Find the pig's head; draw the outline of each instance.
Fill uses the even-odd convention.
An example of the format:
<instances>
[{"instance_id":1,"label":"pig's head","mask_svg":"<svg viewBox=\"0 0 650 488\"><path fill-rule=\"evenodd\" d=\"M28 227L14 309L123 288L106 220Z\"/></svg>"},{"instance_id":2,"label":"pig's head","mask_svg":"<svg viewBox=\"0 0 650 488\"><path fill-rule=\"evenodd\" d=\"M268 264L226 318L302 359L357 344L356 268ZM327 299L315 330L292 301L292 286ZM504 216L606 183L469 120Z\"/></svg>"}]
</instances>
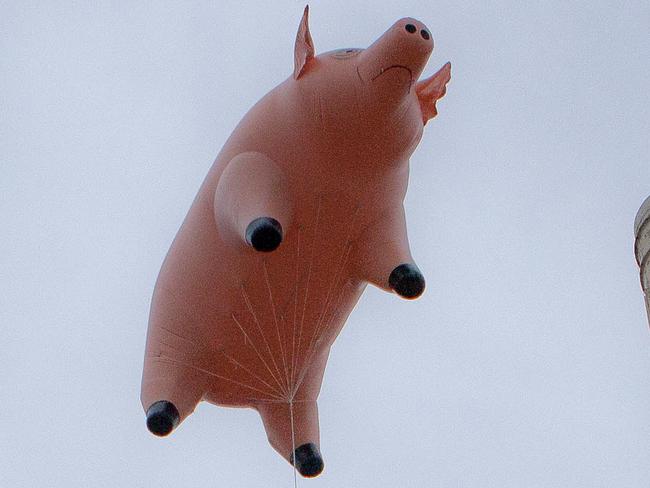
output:
<instances>
[{"instance_id":1,"label":"pig's head","mask_svg":"<svg viewBox=\"0 0 650 488\"><path fill-rule=\"evenodd\" d=\"M295 42L293 83L298 91L301 106L313 112L319 126L332 142L349 150L358 149L360 139L365 140L364 149L372 148L383 155L400 158L404 152L410 154L421 138L423 126L437 114L435 102L445 94L445 87L450 78L451 65L447 63L431 77L418 81L433 49L432 35L424 24L412 18L405 18L397 21L367 49L350 48L332 51L316 56L308 24L308 6L302 18Z\"/></svg>"}]
</instances>

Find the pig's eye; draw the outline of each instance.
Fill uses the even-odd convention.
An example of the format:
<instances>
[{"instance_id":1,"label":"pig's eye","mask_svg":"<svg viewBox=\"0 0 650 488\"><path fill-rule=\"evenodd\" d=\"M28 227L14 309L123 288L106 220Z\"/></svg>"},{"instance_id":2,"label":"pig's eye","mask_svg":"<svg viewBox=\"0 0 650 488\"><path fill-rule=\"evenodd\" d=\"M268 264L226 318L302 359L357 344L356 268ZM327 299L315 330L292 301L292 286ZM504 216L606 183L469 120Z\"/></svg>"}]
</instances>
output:
<instances>
[{"instance_id":1,"label":"pig's eye","mask_svg":"<svg viewBox=\"0 0 650 488\"><path fill-rule=\"evenodd\" d=\"M344 49L338 50L332 53L333 58L342 59L348 58L354 56L362 51L361 49L355 48L346 48L348 49Z\"/></svg>"},{"instance_id":2,"label":"pig's eye","mask_svg":"<svg viewBox=\"0 0 650 488\"><path fill-rule=\"evenodd\" d=\"M406 30L410 33L414 33L418 30L417 29L413 24L407 24L405 27Z\"/></svg>"}]
</instances>

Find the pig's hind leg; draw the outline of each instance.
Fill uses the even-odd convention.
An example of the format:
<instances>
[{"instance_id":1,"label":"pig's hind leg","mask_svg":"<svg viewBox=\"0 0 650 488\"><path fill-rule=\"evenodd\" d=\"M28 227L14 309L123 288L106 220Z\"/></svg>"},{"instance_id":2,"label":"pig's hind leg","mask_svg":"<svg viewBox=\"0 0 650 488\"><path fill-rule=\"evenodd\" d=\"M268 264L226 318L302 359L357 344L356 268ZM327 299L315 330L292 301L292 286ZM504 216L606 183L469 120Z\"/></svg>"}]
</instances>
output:
<instances>
[{"instance_id":1,"label":"pig's hind leg","mask_svg":"<svg viewBox=\"0 0 650 488\"><path fill-rule=\"evenodd\" d=\"M158 436L165 436L170 434L185 418L191 414L202 397L205 390L205 375L199 371L181 361L165 356L146 357L142 384L141 401L146 413L146 425L151 433Z\"/></svg>"},{"instance_id":2,"label":"pig's hind leg","mask_svg":"<svg viewBox=\"0 0 650 488\"><path fill-rule=\"evenodd\" d=\"M269 441L276 451L294 466L303 477L316 477L322 472L324 465L319 448L319 436L318 413L316 401L296 401L292 404L280 402L261 402L255 406L262 418Z\"/></svg>"}]
</instances>

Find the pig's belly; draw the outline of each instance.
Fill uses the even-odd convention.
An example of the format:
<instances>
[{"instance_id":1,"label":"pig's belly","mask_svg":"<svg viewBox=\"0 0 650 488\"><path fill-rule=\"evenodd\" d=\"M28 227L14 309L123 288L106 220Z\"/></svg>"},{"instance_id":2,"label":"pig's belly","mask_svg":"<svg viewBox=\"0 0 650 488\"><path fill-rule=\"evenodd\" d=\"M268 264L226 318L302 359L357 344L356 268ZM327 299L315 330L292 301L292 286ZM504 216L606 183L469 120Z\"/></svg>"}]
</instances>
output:
<instances>
[{"instance_id":1,"label":"pig's belly","mask_svg":"<svg viewBox=\"0 0 650 488\"><path fill-rule=\"evenodd\" d=\"M353 249L352 238L336 240L319 234L317 226L295 225L287 230L282 245L272 253L259 253L245 247L238 249L226 246L214 235L198 239L189 227L182 228L163 265L153 298L147 347L149 356L160 355L195 374L186 376L195 382L198 375L205 384L205 399L216 404L235 406L250 406L265 401L315 400L318 394L329 349L366 286L352 277L350 260Z\"/></svg>"}]
</instances>

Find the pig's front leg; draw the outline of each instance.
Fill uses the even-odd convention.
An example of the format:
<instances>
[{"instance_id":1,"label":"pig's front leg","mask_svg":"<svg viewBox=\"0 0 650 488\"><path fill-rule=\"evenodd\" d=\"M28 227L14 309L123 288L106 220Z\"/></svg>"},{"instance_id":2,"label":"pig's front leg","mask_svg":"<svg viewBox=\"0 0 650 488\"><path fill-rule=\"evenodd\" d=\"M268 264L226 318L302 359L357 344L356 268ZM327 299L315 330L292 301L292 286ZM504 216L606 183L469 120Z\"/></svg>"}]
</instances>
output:
<instances>
[{"instance_id":1,"label":"pig's front leg","mask_svg":"<svg viewBox=\"0 0 650 488\"><path fill-rule=\"evenodd\" d=\"M236 244L244 244L259 252L268 252L276 250L283 240L283 232L288 226L291 210L289 192L283 171L276 163L263 154L255 152L246 152L238 155L229 162L221 176L215 192L214 207L216 222L222 236Z\"/></svg>"},{"instance_id":2,"label":"pig's front leg","mask_svg":"<svg viewBox=\"0 0 650 488\"><path fill-rule=\"evenodd\" d=\"M425 290L425 280L422 274L414 262L410 252L407 235L404 210L401 203L384 212L367 227L358 241L356 246L357 258L357 266L356 273L358 277L384 290L394 292L406 299L417 299Z\"/></svg>"}]
</instances>

